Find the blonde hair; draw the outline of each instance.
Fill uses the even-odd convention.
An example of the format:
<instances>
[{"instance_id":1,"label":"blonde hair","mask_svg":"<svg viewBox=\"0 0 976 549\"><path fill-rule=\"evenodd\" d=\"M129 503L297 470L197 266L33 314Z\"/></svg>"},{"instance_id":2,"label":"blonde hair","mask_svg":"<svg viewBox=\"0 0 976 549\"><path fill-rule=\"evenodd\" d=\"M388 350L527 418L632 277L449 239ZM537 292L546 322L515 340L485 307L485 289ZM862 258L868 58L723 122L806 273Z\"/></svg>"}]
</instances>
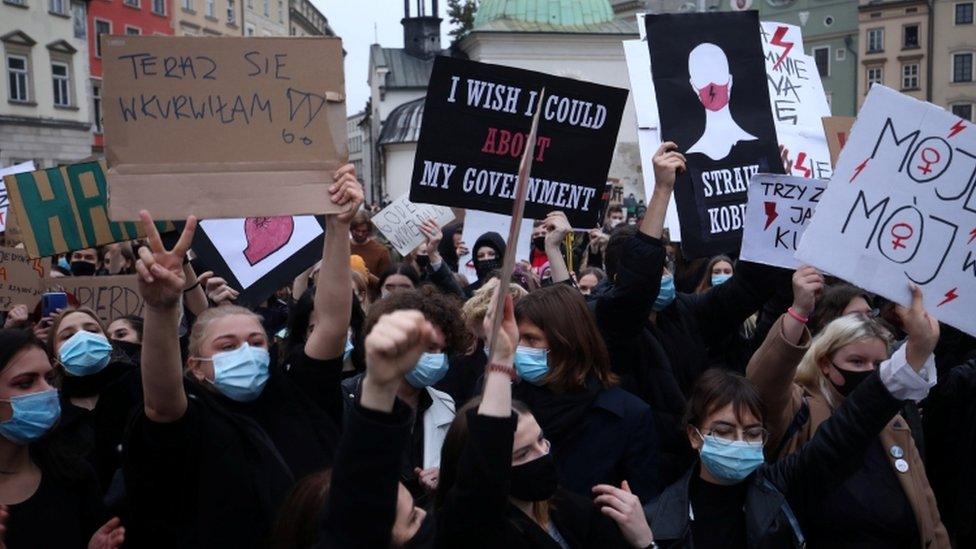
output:
<instances>
[{"instance_id":1,"label":"blonde hair","mask_svg":"<svg viewBox=\"0 0 976 549\"><path fill-rule=\"evenodd\" d=\"M840 349L848 345L868 339L879 339L885 344L886 352L890 352L892 340L890 333L876 321L862 314L852 314L839 317L828 324L814 339L810 347L801 360L794 381L810 393L822 396L833 407L840 404L836 399L836 392L829 380L823 373L820 366L825 360L831 360Z\"/></svg>"},{"instance_id":2,"label":"blonde hair","mask_svg":"<svg viewBox=\"0 0 976 549\"><path fill-rule=\"evenodd\" d=\"M217 319L236 315L248 316L256 319L263 329L262 318L251 310L237 305L223 305L225 306L212 307L207 309L198 316L192 328L189 339L188 346L188 356L191 357L199 356L200 346L208 327Z\"/></svg>"},{"instance_id":3,"label":"blonde hair","mask_svg":"<svg viewBox=\"0 0 976 549\"><path fill-rule=\"evenodd\" d=\"M476 291L472 297L466 301L462 307L462 316L466 327L475 334L477 332L476 328L483 323L488 311L493 296L498 284L498 278L492 278ZM528 294L528 291L517 284L509 283L509 294L513 296L513 301L517 301Z\"/></svg>"}]
</instances>

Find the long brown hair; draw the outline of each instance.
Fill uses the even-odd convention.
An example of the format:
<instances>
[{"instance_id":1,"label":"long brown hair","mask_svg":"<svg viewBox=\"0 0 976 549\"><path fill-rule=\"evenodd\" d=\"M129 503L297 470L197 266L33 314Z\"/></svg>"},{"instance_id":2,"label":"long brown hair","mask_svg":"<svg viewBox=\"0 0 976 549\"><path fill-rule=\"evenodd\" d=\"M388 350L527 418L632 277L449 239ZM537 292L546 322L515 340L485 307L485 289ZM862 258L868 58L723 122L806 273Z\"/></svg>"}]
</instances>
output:
<instances>
[{"instance_id":1,"label":"long brown hair","mask_svg":"<svg viewBox=\"0 0 976 549\"><path fill-rule=\"evenodd\" d=\"M713 287L711 281L712 271L716 264L720 262L725 262L733 267L733 273L735 265L731 258L725 255L716 255L707 264L699 283L695 291L696 294L704 293Z\"/></svg>"},{"instance_id":2,"label":"long brown hair","mask_svg":"<svg viewBox=\"0 0 976 549\"><path fill-rule=\"evenodd\" d=\"M319 516L325 504L331 485L331 469L306 475L295 484L286 497L279 510L270 541L274 549L288 549L309 548L314 545L318 531Z\"/></svg>"},{"instance_id":3,"label":"long brown hair","mask_svg":"<svg viewBox=\"0 0 976 549\"><path fill-rule=\"evenodd\" d=\"M606 388L616 385L618 377L611 372L608 352L591 313L579 291L565 284L557 284L528 294L515 304L515 317L517 322L529 321L543 331L549 343L549 371L544 379L546 386L558 392L580 389L585 386L587 378L592 375Z\"/></svg>"}]
</instances>

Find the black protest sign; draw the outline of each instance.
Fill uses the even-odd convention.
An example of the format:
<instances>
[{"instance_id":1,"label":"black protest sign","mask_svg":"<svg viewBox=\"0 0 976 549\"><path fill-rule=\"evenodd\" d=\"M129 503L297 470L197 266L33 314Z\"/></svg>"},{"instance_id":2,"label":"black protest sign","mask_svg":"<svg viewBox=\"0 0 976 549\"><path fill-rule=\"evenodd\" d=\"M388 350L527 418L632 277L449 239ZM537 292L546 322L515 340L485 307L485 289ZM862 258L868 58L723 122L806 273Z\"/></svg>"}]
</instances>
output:
<instances>
[{"instance_id":1,"label":"black protest sign","mask_svg":"<svg viewBox=\"0 0 976 549\"><path fill-rule=\"evenodd\" d=\"M540 93L545 88L525 209L525 217L540 219L555 210L564 211L573 227L589 228L598 225L603 193L628 92L621 89L525 70L438 56L435 62L428 88L420 137L416 154L410 194L411 201L511 215L519 161L524 151Z\"/></svg>"},{"instance_id":2,"label":"black protest sign","mask_svg":"<svg viewBox=\"0 0 976 549\"><path fill-rule=\"evenodd\" d=\"M687 170L677 177L675 195L681 228L682 250L687 257L701 257L736 251L740 246L749 179L756 173L783 173L770 106L757 12L649 15L645 18L655 91L658 105L662 140L675 142L687 160Z\"/></svg>"}]
</instances>

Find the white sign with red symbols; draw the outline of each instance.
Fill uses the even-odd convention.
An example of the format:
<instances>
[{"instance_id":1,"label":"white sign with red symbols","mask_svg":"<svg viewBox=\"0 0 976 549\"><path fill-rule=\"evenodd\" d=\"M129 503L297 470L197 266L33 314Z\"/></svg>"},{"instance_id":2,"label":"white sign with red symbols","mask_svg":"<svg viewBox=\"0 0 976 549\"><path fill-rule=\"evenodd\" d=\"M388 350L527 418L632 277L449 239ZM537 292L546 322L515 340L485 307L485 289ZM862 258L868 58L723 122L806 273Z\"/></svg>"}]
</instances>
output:
<instances>
[{"instance_id":1,"label":"white sign with red symbols","mask_svg":"<svg viewBox=\"0 0 976 549\"><path fill-rule=\"evenodd\" d=\"M870 91L837 162L835 173L796 252L798 259L901 304L910 304L909 282L921 286L927 311L939 320L976 336L976 221L976 126L939 107L904 95L877 84Z\"/></svg>"}]
</instances>

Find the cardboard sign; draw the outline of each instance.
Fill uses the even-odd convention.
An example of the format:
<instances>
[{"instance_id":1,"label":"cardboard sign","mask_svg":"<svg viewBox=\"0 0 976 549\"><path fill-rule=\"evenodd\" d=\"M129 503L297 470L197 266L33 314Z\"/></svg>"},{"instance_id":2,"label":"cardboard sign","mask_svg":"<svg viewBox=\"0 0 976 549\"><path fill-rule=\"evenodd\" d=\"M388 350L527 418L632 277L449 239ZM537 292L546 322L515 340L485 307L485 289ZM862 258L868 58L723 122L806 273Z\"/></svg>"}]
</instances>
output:
<instances>
[{"instance_id":1,"label":"cardboard sign","mask_svg":"<svg viewBox=\"0 0 976 549\"><path fill-rule=\"evenodd\" d=\"M324 238L324 219L313 216L281 216L252 218L207 220L201 221L195 234L192 247L201 268L198 272L210 270L227 281L228 285L241 292L235 304L250 306L260 305L278 289L288 284L322 257Z\"/></svg>"},{"instance_id":2,"label":"cardboard sign","mask_svg":"<svg viewBox=\"0 0 976 549\"><path fill-rule=\"evenodd\" d=\"M771 112L774 120L778 142L787 149L791 175L816 179L829 179L833 173L829 152L821 121L822 117L830 115L830 110L814 58L804 54L800 27L776 22L762 22L760 28L766 68Z\"/></svg>"},{"instance_id":3,"label":"cardboard sign","mask_svg":"<svg viewBox=\"0 0 976 549\"><path fill-rule=\"evenodd\" d=\"M832 166L835 166L841 151L845 145L855 118L853 117L833 116L823 117L822 121L830 154Z\"/></svg>"},{"instance_id":4,"label":"cardboard sign","mask_svg":"<svg viewBox=\"0 0 976 549\"><path fill-rule=\"evenodd\" d=\"M3 178L9 175L26 172L31 172L35 170L35 166L33 161L30 161L0 169L0 233L6 230L9 201L5 183L3 182Z\"/></svg>"},{"instance_id":5,"label":"cardboard sign","mask_svg":"<svg viewBox=\"0 0 976 549\"><path fill-rule=\"evenodd\" d=\"M50 270L50 259L32 259L21 249L1 247L0 252L0 311L7 311L19 304L27 305L32 311L40 299L43 289L41 282Z\"/></svg>"},{"instance_id":6,"label":"cardboard sign","mask_svg":"<svg viewBox=\"0 0 976 549\"><path fill-rule=\"evenodd\" d=\"M676 179L675 194L680 222L682 251L686 257L694 258L736 251L740 245L749 180L755 173L783 173L771 112L757 12L709 13L646 15L645 20L662 141L674 141L687 160L687 170Z\"/></svg>"},{"instance_id":7,"label":"cardboard sign","mask_svg":"<svg viewBox=\"0 0 976 549\"><path fill-rule=\"evenodd\" d=\"M129 315L143 316L144 301L139 291L137 275L97 276L49 278L41 282L45 291L64 291L75 296L79 303L79 307L87 307L94 311L105 325L118 318Z\"/></svg>"},{"instance_id":8,"label":"cardboard sign","mask_svg":"<svg viewBox=\"0 0 976 549\"><path fill-rule=\"evenodd\" d=\"M828 182L823 180L783 175L757 174L751 180L748 194L749 198L746 216L740 259L794 270L801 265L793 256Z\"/></svg>"},{"instance_id":9,"label":"cardboard sign","mask_svg":"<svg viewBox=\"0 0 976 549\"><path fill-rule=\"evenodd\" d=\"M136 220L140 209L150 206L155 219L180 220L191 214L204 218L317 214L337 211L326 190L333 180L333 173L348 158L345 111L342 45L338 38L273 38L126 36L104 36L103 40L104 118L111 193L109 210L112 220Z\"/></svg>"},{"instance_id":10,"label":"cardboard sign","mask_svg":"<svg viewBox=\"0 0 976 549\"><path fill-rule=\"evenodd\" d=\"M380 231L401 255L406 256L427 240L418 227L428 219L433 219L441 228L455 218L451 208L426 204L416 204L410 201L407 196L400 196L385 208L370 219Z\"/></svg>"},{"instance_id":11,"label":"cardboard sign","mask_svg":"<svg viewBox=\"0 0 976 549\"><path fill-rule=\"evenodd\" d=\"M439 56L435 61L426 98L410 193L410 201L507 214L511 214L517 175L518 162L526 149L533 114L542 89L548 94L542 108L525 210L527 218L544 218L550 211L563 210L573 227L588 228L597 226L602 189L605 185L628 92L624 90L536 72Z\"/></svg>"},{"instance_id":12,"label":"cardboard sign","mask_svg":"<svg viewBox=\"0 0 976 549\"><path fill-rule=\"evenodd\" d=\"M103 163L88 162L6 176L5 180L12 210L16 218L20 239L25 245L28 255L34 259L144 236L141 226L133 222L119 223L110 221L106 208L107 189ZM160 233L171 231L173 227L171 223L156 222ZM153 207L154 201L147 201L144 206Z\"/></svg>"},{"instance_id":13,"label":"cardboard sign","mask_svg":"<svg viewBox=\"0 0 976 549\"><path fill-rule=\"evenodd\" d=\"M910 303L909 281L922 287L926 310L938 319L976 336L976 216L976 180L972 177L976 166L976 126L940 108L878 85L872 86L838 161L836 171L797 250L796 258L905 306Z\"/></svg>"}]
</instances>

